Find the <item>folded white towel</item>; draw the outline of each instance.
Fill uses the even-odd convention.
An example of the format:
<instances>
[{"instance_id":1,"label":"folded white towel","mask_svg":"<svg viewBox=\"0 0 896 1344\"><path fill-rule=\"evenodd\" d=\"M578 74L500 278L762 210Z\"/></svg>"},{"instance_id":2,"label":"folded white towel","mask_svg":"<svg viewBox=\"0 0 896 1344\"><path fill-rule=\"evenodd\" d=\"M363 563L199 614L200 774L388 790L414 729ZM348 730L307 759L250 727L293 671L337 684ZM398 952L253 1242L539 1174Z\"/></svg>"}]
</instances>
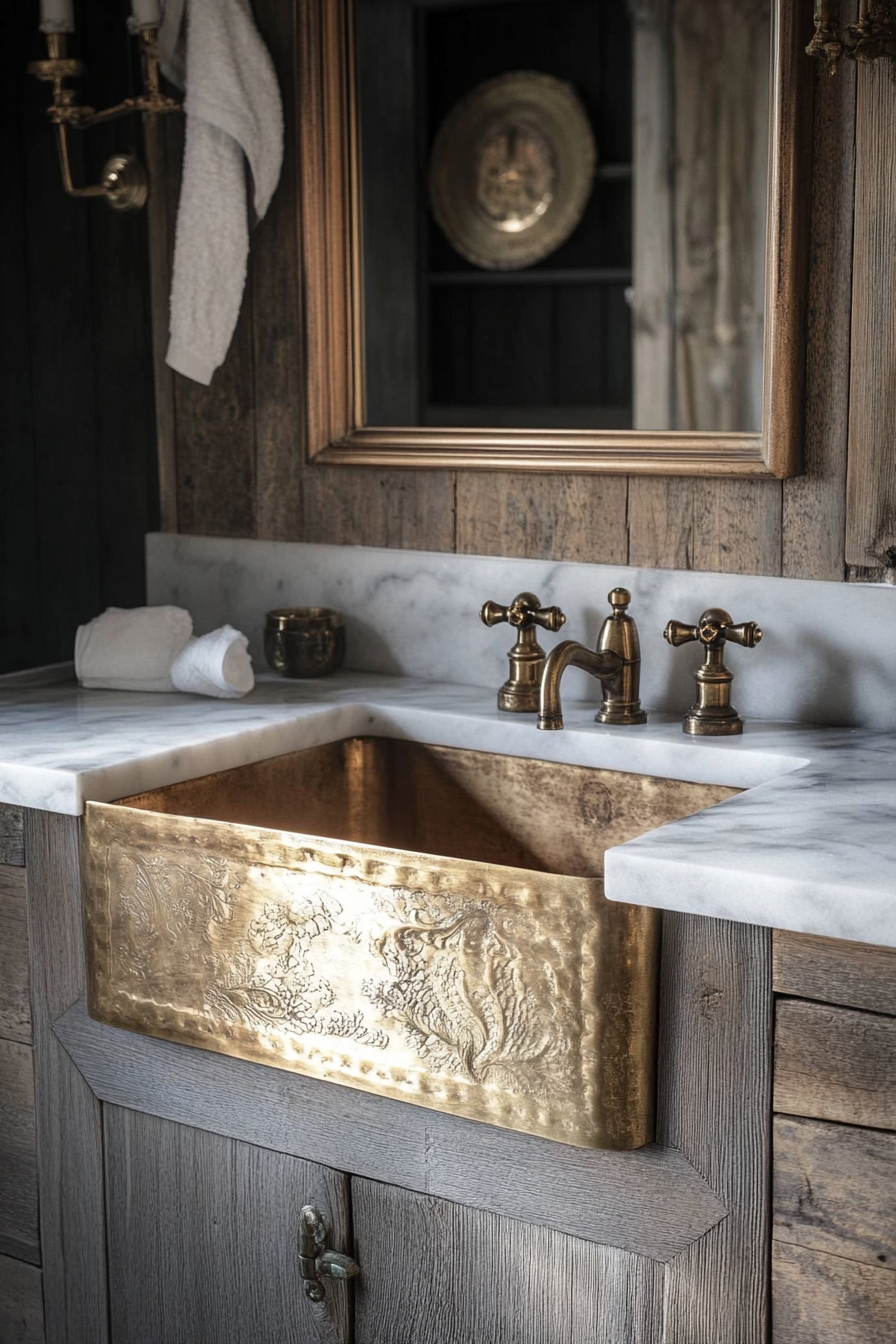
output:
<instances>
[{"instance_id":1,"label":"folded white towel","mask_svg":"<svg viewBox=\"0 0 896 1344\"><path fill-rule=\"evenodd\" d=\"M77 630L75 642L75 669L78 680L84 687L147 691L170 691L174 689L170 673L172 664L191 637L193 623L189 612L175 606L163 605L131 609L109 608L101 615Z\"/></svg>"},{"instance_id":2,"label":"folded white towel","mask_svg":"<svg viewBox=\"0 0 896 1344\"><path fill-rule=\"evenodd\" d=\"M254 675L247 650L248 639L230 625L226 625L199 638L191 639L175 660L171 670L171 678L175 688L180 691L225 698L238 698L254 688Z\"/></svg>"},{"instance_id":3,"label":"folded white towel","mask_svg":"<svg viewBox=\"0 0 896 1344\"><path fill-rule=\"evenodd\" d=\"M274 66L254 24L248 0L168 0L160 33L164 73L187 90L184 102L187 119L183 178L177 219L171 300L170 343L165 362L184 375L206 385L225 358L238 317L247 269L248 229L244 155L251 169L255 220L263 218L279 178L283 152L283 114Z\"/></svg>"}]
</instances>

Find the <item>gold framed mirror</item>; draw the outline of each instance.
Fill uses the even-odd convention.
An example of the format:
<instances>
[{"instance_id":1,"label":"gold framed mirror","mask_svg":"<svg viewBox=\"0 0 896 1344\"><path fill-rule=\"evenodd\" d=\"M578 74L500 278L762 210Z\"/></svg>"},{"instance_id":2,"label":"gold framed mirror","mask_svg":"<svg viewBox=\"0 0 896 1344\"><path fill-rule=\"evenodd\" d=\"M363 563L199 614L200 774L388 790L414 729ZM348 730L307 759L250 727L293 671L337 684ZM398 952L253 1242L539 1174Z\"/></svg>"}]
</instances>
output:
<instances>
[{"instance_id":1,"label":"gold framed mirror","mask_svg":"<svg viewBox=\"0 0 896 1344\"><path fill-rule=\"evenodd\" d=\"M768 0L765 9L768 37L768 185L764 235L764 310L759 319L756 428L734 430L596 427L537 423L522 425L485 423L376 423L369 418L365 337L365 272L361 127L359 109L355 0L300 0L298 65L300 176L300 239L302 251L307 453L312 462L380 467L471 468L557 472L785 478L801 472L805 350L803 331L808 260L807 229L811 166L810 146L812 67L804 53L807 32L811 35L811 9L806 0ZM452 0L401 0L424 10L452 9ZM748 18L762 8L761 0L729 0ZM636 0L633 14L662 7L669 0ZM757 81L764 82L766 68L751 67ZM710 40L720 42L715 24Z\"/></svg>"}]
</instances>

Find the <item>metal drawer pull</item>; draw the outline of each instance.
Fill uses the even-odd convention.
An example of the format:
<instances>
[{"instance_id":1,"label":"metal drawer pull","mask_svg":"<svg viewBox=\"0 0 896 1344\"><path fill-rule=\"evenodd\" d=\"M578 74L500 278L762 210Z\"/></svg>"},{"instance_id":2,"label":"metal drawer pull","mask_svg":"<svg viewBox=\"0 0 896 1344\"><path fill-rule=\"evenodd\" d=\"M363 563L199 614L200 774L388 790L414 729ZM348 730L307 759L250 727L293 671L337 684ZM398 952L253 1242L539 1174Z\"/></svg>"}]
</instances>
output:
<instances>
[{"instance_id":1,"label":"metal drawer pull","mask_svg":"<svg viewBox=\"0 0 896 1344\"><path fill-rule=\"evenodd\" d=\"M360 1271L358 1264L348 1256L325 1248L327 1236L327 1229L323 1216L316 1207L309 1205L301 1209L301 1226L299 1240L299 1255L301 1275L305 1283L305 1294L311 1301L321 1301L324 1296L324 1286L321 1280L326 1278L345 1280L355 1277Z\"/></svg>"}]
</instances>

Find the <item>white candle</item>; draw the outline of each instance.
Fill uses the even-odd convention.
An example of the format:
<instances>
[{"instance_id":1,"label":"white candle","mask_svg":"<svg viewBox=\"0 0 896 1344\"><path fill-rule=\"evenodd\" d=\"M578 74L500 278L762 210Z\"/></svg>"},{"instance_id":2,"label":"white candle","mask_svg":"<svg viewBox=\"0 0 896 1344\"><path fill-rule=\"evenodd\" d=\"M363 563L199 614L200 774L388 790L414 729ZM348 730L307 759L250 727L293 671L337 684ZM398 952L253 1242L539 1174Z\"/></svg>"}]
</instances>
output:
<instances>
[{"instance_id":1,"label":"white candle","mask_svg":"<svg viewBox=\"0 0 896 1344\"><path fill-rule=\"evenodd\" d=\"M74 0L40 0L40 30L48 33L73 32L75 27L74 20Z\"/></svg>"},{"instance_id":2,"label":"white candle","mask_svg":"<svg viewBox=\"0 0 896 1344\"><path fill-rule=\"evenodd\" d=\"M161 17L159 0L131 0L133 24L135 28L156 27L160 25Z\"/></svg>"}]
</instances>

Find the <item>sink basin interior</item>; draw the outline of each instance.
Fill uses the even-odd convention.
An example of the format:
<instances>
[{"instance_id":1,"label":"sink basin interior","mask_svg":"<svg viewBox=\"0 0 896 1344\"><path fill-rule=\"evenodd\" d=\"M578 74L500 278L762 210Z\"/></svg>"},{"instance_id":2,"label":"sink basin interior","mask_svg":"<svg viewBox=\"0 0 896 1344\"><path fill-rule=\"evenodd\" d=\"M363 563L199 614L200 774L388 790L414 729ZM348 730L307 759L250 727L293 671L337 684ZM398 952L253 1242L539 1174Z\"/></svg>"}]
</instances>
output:
<instances>
[{"instance_id":1,"label":"sink basin interior","mask_svg":"<svg viewBox=\"0 0 896 1344\"><path fill-rule=\"evenodd\" d=\"M184 782L125 799L127 806L158 812L228 822L575 877L601 877L605 850L654 828L703 809L736 793L736 789L379 737L352 737Z\"/></svg>"}]
</instances>

